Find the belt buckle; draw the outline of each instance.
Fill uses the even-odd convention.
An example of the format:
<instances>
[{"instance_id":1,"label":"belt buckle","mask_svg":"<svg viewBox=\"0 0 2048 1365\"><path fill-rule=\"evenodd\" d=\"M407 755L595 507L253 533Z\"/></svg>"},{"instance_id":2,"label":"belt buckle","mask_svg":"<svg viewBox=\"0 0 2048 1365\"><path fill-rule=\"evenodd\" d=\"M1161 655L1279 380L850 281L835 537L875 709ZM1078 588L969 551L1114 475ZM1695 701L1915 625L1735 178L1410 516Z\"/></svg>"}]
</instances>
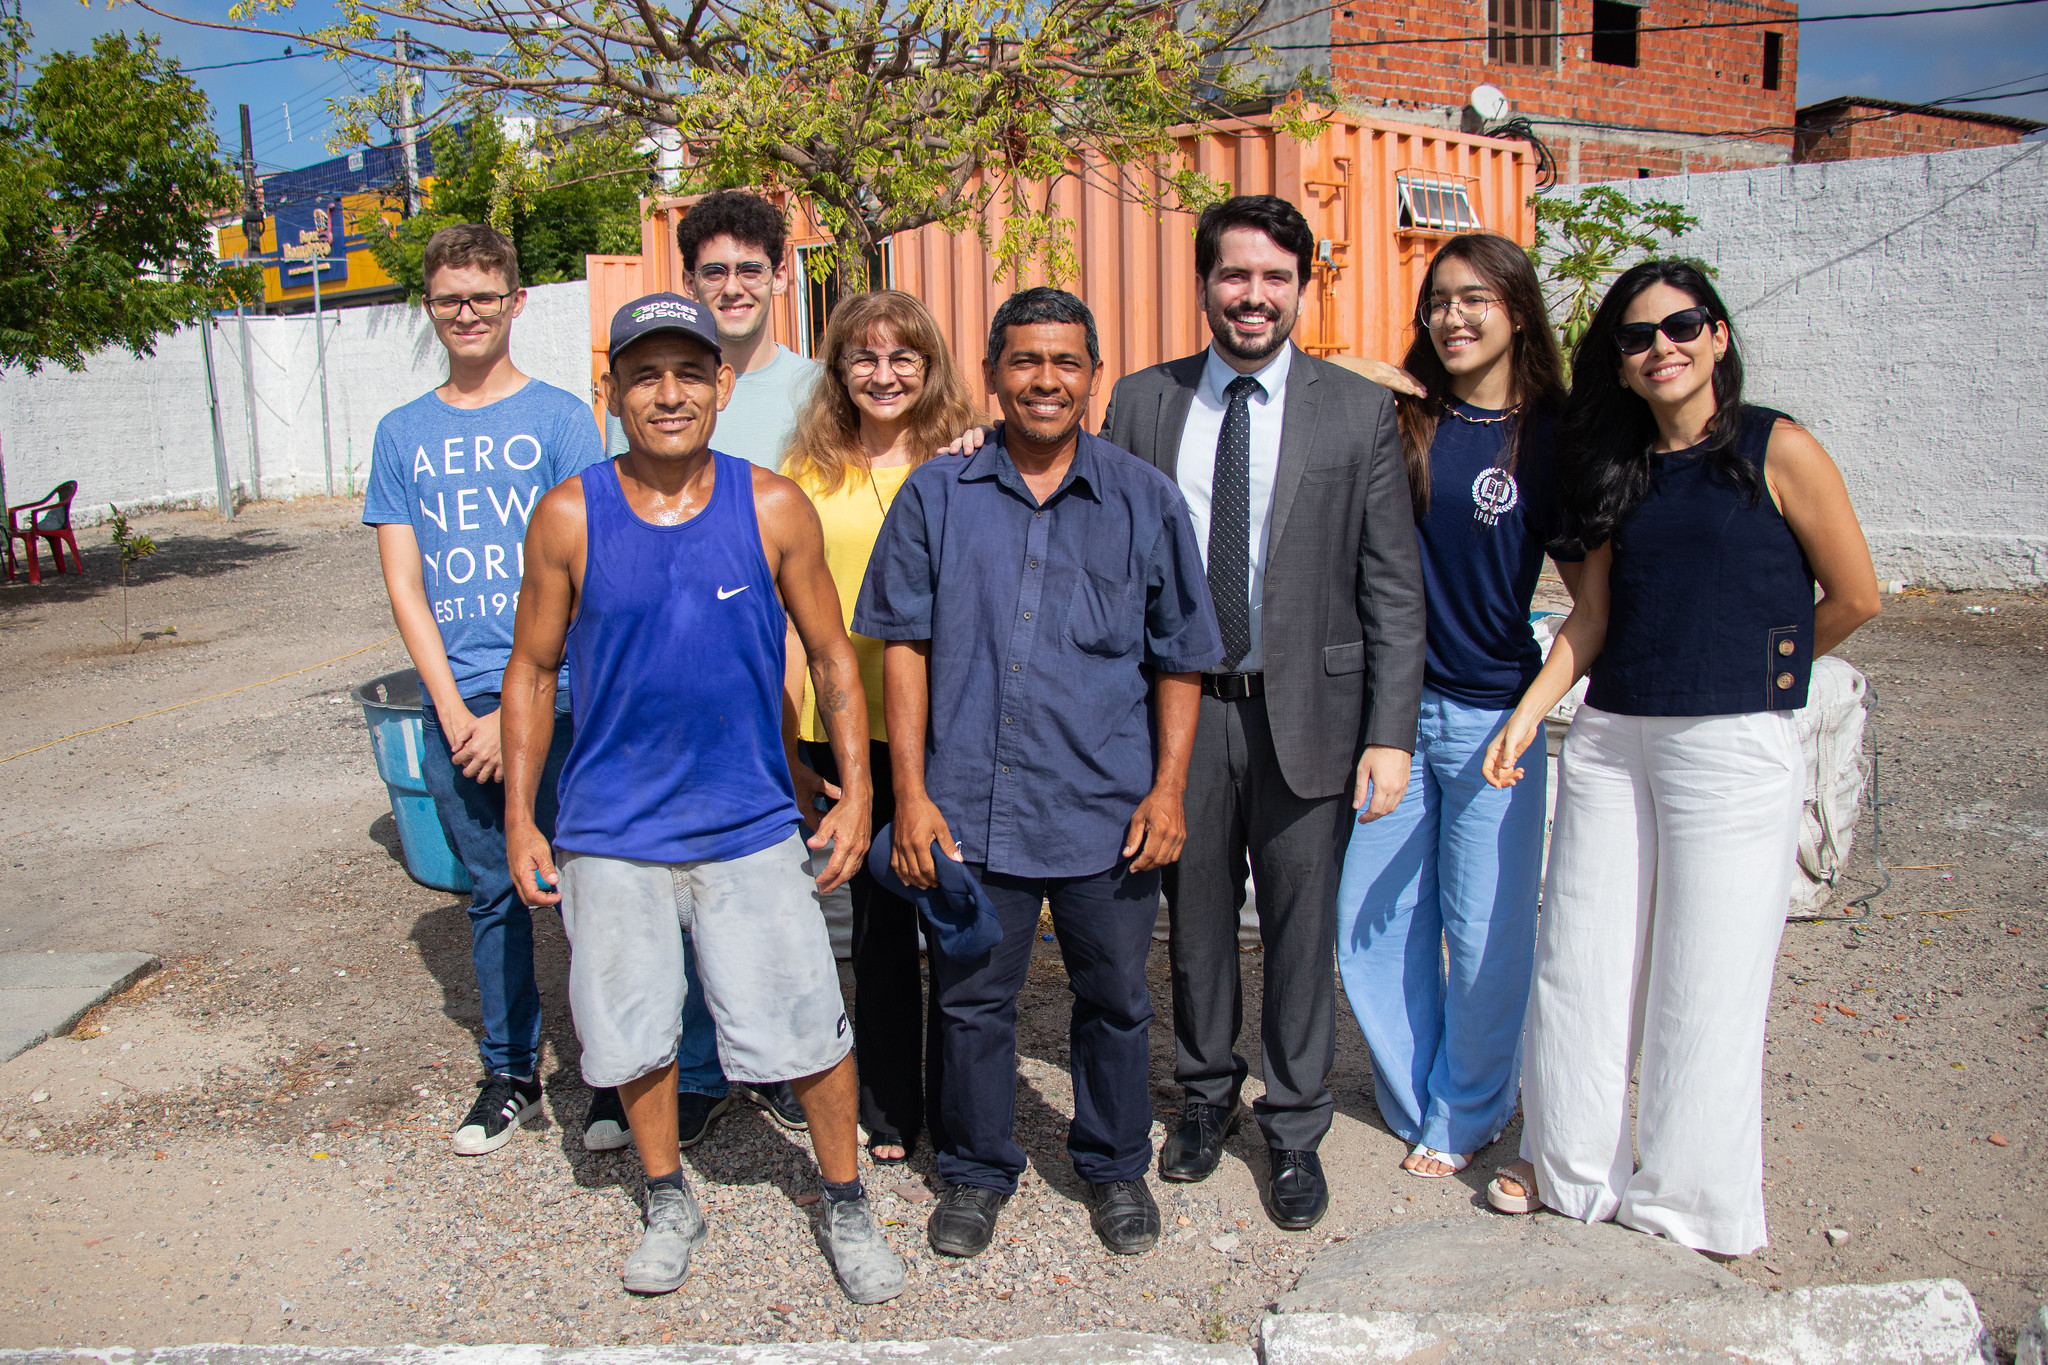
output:
<instances>
[{"instance_id":1,"label":"belt buckle","mask_svg":"<svg viewBox=\"0 0 2048 1365\"><path fill-rule=\"evenodd\" d=\"M1219 700L1245 700L1251 697L1250 674L1243 672L1227 672L1211 675L1214 679L1214 694Z\"/></svg>"}]
</instances>

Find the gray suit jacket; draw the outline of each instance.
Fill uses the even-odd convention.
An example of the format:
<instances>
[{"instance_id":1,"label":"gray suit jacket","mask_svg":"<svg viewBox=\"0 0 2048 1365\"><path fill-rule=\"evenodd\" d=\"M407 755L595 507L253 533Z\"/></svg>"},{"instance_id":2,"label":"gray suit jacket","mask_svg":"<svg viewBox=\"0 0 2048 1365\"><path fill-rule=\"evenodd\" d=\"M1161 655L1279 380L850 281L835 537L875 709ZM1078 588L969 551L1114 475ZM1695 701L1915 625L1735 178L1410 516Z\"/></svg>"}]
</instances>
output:
<instances>
[{"instance_id":1,"label":"gray suit jacket","mask_svg":"<svg viewBox=\"0 0 2048 1365\"><path fill-rule=\"evenodd\" d=\"M1262 601L1262 644L1267 707L1278 763L1291 791L1306 800L1349 791L1358 756L1367 744L1413 751L1424 670L1425 618L1421 569L1409 488L1391 393L1359 375L1298 351L1289 370L1277 477L1272 498ZM1102 435L1176 478L1179 444L1205 361L1205 352L1126 376L1115 385Z\"/></svg>"}]
</instances>

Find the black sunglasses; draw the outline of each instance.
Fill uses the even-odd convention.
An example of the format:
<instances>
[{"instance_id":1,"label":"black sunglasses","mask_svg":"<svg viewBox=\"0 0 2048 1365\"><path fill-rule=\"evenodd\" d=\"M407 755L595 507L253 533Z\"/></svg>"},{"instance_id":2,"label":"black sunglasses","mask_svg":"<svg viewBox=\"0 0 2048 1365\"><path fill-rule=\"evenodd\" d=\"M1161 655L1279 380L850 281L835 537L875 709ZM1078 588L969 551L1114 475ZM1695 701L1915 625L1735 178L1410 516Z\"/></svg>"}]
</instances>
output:
<instances>
[{"instance_id":1,"label":"black sunglasses","mask_svg":"<svg viewBox=\"0 0 2048 1365\"><path fill-rule=\"evenodd\" d=\"M1625 324L1615 327L1612 334L1618 350L1625 355L1639 354L1649 349L1660 331L1673 342L1686 343L1695 340L1714 320L1709 309L1699 306L1672 313L1656 323L1644 322Z\"/></svg>"}]
</instances>

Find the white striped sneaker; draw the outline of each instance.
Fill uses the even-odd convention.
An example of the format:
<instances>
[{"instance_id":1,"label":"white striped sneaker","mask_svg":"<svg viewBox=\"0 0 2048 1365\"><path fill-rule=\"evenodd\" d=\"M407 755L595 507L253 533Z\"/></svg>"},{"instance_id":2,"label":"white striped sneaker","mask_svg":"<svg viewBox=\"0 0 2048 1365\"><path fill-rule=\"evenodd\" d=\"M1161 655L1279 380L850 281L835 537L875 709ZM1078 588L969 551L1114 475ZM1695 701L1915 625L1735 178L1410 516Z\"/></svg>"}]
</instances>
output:
<instances>
[{"instance_id":1,"label":"white striped sneaker","mask_svg":"<svg viewBox=\"0 0 2048 1365\"><path fill-rule=\"evenodd\" d=\"M519 1125L540 1114L542 1093L537 1081L519 1079L505 1074L492 1074L479 1083L479 1096L453 1136L453 1148L458 1155L475 1156L494 1152L509 1142Z\"/></svg>"}]
</instances>

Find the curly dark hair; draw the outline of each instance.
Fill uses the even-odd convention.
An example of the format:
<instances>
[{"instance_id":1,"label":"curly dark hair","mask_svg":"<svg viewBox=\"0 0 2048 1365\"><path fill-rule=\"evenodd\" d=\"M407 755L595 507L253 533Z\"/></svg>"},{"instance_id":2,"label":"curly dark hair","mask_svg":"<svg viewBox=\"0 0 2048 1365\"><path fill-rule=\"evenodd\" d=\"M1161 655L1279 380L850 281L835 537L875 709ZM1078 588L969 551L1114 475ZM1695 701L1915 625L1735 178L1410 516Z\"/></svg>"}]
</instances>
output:
<instances>
[{"instance_id":1,"label":"curly dark hair","mask_svg":"<svg viewBox=\"0 0 2048 1365\"><path fill-rule=\"evenodd\" d=\"M1615 332L1633 301L1654 284L1666 284L1683 293L1729 329L1727 347L1710 380L1717 408L1700 455L1705 467L1746 494L1752 506L1762 491L1758 471L1735 447L1741 424L1743 371L1728 310L1702 268L1691 260L1646 260L1616 278L1573 353L1571 390L1557 437L1557 475L1563 526L1558 548L1585 552L1605 544L1648 495L1651 479L1651 450L1660 432L1649 404L1622 381Z\"/></svg>"},{"instance_id":2,"label":"curly dark hair","mask_svg":"<svg viewBox=\"0 0 2048 1365\"><path fill-rule=\"evenodd\" d=\"M725 234L740 243L761 248L772 268L779 268L783 260L788 229L782 212L761 196L742 190L719 190L706 195L690 207L676 226L677 243L686 271L695 272L699 248L707 241Z\"/></svg>"}]
</instances>

